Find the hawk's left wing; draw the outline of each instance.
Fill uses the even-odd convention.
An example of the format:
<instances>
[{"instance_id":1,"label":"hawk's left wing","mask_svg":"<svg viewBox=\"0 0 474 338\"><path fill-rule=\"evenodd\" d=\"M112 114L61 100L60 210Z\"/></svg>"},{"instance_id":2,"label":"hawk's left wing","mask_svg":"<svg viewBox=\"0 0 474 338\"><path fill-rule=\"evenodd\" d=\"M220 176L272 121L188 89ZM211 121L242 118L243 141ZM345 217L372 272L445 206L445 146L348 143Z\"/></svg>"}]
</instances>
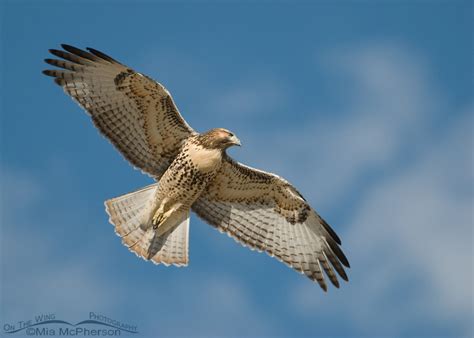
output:
<instances>
[{"instance_id":1,"label":"hawk's left wing","mask_svg":"<svg viewBox=\"0 0 474 338\"><path fill-rule=\"evenodd\" d=\"M91 48L86 51L67 45L62 44L64 51L51 49L50 52L60 59L46 59L46 63L63 69L45 70L44 74L54 77L57 84L81 106L87 111L96 127L122 154L129 161L136 167L157 179L161 177L178 153L187 138L196 132L187 124L180 114L170 94L164 86L148 77L133 70L101 52Z\"/></svg>"},{"instance_id":2,"label":"hawk's left wing","mask_svg":"<svg viewBox=\"0 0 474 338\"><path fill-rule=\"evenodd\" d=\"M323 269L335 287L340 287L334 268L344 280L348 280L343 265L349 268L349 262L340 248L340 239L327 223L311 208L299 192L285 180L275 175L245 166L227 156L216 178L201 196L193 205L192 209L199 216L222 232L226 233L244 245L257 250L266 252L317 282L326 291L327 287L322 273Z\"/></svg>"}]
</instances>

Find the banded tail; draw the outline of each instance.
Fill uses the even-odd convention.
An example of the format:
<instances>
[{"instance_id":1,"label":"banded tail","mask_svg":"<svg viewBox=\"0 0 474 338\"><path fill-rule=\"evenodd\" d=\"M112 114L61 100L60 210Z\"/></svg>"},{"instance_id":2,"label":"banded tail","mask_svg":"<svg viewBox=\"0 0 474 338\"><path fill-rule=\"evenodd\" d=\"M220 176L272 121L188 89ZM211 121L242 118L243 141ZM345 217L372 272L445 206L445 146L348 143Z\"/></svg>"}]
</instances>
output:
<instances>
[{"instance_id":1,"label":"banded tail","mask_svg":"<svg viewBox=\"0 0 474 338\"><path fill-rule=\"evenodd\" d=\"M114 225L116 234L122 238L122 243L138 256L146 260L151 260L156 264L164 264L168 266L172 264L178 266L187 266L188 262L189 212L180 220L178 225L171 230L158 237L153 227L144 227L142 223L147 214L151 213L152 203L150 203L158 187L158 182L136 191L105 201L106 212L109 214L109 222Z\"/></svg>"}]
</instances>

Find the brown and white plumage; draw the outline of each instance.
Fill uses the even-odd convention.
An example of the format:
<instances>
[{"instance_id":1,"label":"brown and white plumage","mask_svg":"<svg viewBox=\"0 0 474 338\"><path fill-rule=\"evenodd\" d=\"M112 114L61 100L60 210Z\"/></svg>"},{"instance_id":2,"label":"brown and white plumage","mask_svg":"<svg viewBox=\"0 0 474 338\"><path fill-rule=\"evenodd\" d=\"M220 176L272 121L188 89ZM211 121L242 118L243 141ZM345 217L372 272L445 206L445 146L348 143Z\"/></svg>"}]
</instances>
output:
<instances>
[{"instance_id":1,"label":"brown and white plumage","mask_svg":"<svg viewBox=\"0 0 474 338\"><path fill-rule=\"evenodd\" d=\"M341 243L339 238L326 222L311 208L300 193L285 180L273 174L268 173L246 166L226 157L216 178L196 202L193 206L193 210L202 218L222 232L226 233L241 243L253 249L264 251L282 261L296 270L307 275L310 279L315 280L326 290L326 286L322 273L323 269L334 285L339 286L334 269L344 280L348 280L343 265L350 267L347 259L339 247Z\"/></svg>"},{"instance_id":2,"label":"brown and white plumage","mask_svg":"<svg viewBox=\"0 0 474 338\"><path fill-rule=\"evenodd\" d=\"M133 165L148 174L158 179L161 177L176 156L183 142L191 135L195 133L187 124L181 116L170 94L162 85L143 75L134 71L102 53L91 48L89 53L68 45L62 45L65 51L50 49L52 54L65 60L51 59L45 59L47 63L65 70L45 70L44 74L55 77L55 82L88 112L94 124Z\"/></svg>"},{"instance_id":3,"label":"brown and white plumage","mask_svg":"<svg viewBox=\"0 0 474 338\"><path fill-rule=\"evenodd\" d=\"M188 255L189 223L188 217L181 223L177 226L176 230L166 235L155 239L153 232L140 229L142 211L146 208L148 201L153 198L159 185L155 183L139 190L106 201L105 206L111 223L115 225L115 230L118 236L122 237L123 244L140 257L147 258L150 256L152 261L157 264L162 263L166 265L186 266L189 260Z\"/></svg>"},{"instance_id":4,"label":"brown and white plumage","mask_svg":"<svg viewBox=\"0 0 474 338\"><path fill-rule=\"evenodd\" d=\"M317 282L323 289L327 289L323 271L335 286L339 287L337 275L347 281L347 276L344 270L349 264L340 247L341 241L334 231L311 207L299 192L290 184L278 176L249 167L232 160L226 153L227 148L241 143L232 133L224 129L214 129L202 134L195 132L182 118L168 91L160 84L96 50L88 48L88 52L63 44L64 50L49 50L52 54L62 59L46 59L47 63L62 69L44 71L88 112L95 125L132 164L159 182L137 191L106 201L106 210L124 244L139 256L159 264L183 266L188 264L189 211L193 211L204 220L249 248L266 252Z\"/></svg>"}]
</instances>

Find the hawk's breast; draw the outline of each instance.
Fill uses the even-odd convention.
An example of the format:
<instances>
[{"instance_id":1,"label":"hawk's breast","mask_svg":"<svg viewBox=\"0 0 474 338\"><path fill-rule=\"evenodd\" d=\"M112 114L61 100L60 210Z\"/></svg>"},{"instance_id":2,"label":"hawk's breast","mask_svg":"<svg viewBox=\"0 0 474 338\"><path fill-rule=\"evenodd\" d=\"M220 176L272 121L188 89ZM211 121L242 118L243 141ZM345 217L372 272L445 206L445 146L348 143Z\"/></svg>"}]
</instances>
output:
<instances>
[{"instance_id":1,"label":"hawk's breast","mask_svg":"<svg viewBox=\"0 0 474 338\"><path fill-rule=\"evenodd\" d=\"M204 173L215 171L219 168L222 162L222 154L221 150L217 149L210 149L206 148L199 144L193 142L189 144L188 155L195 167L200 171Z\"/></svg>"}]
</instances>

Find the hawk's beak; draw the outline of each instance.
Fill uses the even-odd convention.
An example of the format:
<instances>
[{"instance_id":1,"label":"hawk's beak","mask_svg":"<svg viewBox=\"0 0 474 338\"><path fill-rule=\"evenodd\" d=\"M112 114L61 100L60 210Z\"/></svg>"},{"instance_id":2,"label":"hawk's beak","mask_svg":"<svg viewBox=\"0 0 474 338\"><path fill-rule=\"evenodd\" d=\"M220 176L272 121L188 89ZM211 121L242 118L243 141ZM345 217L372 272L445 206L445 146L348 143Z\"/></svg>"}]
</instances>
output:
<instances>
[{"instance_id":1,"label":"hawk's beak","mask_svg":"<svg viewBox=\"0 0 474 338\"><path fill-rule=\"evenodd\" d=\"M241 146L241 142L235 135L231 137L230 140L233 145Z\"/></svg>"}]
</instances>

